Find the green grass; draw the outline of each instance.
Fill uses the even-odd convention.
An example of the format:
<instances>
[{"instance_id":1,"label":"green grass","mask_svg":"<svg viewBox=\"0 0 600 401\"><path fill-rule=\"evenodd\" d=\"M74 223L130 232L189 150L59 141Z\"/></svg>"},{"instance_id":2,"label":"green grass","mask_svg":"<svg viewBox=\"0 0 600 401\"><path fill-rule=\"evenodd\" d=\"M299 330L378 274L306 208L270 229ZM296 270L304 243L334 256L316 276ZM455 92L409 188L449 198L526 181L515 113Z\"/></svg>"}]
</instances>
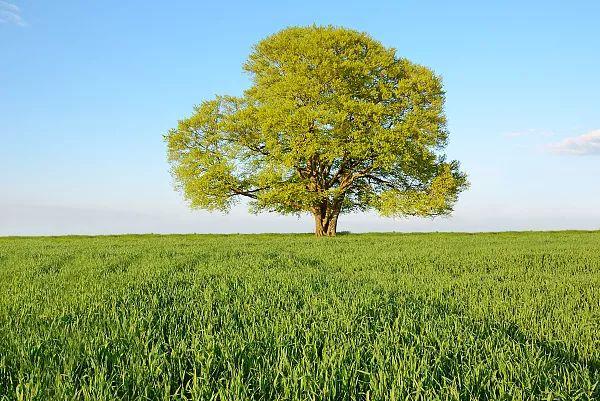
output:
<instances>
[{"instance_id":1,"label":"green grass","mask_svg":"<svg viewBox=\"0 0 600 401\"><path fill-rule=\"evenodd\" d=\"M134 400L275 400L471 400L502 399L585 400L600 399L600 232L560 232L552 233L454 234L367 234L315 239L308 235L221 235L0 238L0 400Z\"/></svg>"}]
</instances>

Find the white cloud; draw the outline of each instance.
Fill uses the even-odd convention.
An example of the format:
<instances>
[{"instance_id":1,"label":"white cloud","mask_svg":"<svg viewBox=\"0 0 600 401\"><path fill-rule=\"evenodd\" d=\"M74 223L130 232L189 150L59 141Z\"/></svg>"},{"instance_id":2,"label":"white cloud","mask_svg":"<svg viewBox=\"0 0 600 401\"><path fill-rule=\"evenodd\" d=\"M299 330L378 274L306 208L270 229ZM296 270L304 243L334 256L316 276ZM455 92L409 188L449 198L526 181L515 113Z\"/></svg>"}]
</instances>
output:
<instances>
[{"instance_id":1,"label":"white cloud","mask_svg":"<svg viewBox=\"0 0 600 401\"><path fill-rule=\"evenodd\" d=\"M19 26L27 26L27 24L23 18L22 19L20 8L14 4L3 1L0 0L0 23L13 24Z\"/></svg>"},{"instance_id":2,"label":"white cloud","mask_svg":"<svg viewBox=\"0 0 600 401\"><path fill-rule=\"evenodd\" d=\"M575 137L569 137L559 142L548 144L547 148L550 152L558 154L579 156L584 155L600 155L600 129Z\"/></svg>"}]
</instances>

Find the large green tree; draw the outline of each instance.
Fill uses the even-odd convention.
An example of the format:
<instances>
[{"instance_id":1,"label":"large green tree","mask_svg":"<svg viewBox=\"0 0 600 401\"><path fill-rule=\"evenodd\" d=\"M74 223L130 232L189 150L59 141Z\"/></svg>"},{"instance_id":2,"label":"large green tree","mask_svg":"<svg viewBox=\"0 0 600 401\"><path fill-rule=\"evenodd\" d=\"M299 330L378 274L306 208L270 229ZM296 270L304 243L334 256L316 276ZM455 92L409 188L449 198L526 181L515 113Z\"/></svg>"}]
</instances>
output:
<instances>
[{"instance_id":1,"label":"large green tree","mask_svg":"<svg viewBox=\"0 0 600 401\"><path fill-rule=\"evenodd\" d=\"M182 120L165 136L175 181L192 207L213 210L226 210L240 197L250 198L252 209L298 214L309 213L314 216L316 236L335 236L340 212L375 209L385 216L432 216L450 213L460 191L468 184L456 161L446 161L443 151L448 137L444 112L444 93L440 78L429 69L396 55L395 49L386 47L366 34L344 28L311 26L287 28L263 40L255 46L244 67L252 79L252 84L241 97L221 96L202 102L190 117Z\"/></svg>"}]
</instances>

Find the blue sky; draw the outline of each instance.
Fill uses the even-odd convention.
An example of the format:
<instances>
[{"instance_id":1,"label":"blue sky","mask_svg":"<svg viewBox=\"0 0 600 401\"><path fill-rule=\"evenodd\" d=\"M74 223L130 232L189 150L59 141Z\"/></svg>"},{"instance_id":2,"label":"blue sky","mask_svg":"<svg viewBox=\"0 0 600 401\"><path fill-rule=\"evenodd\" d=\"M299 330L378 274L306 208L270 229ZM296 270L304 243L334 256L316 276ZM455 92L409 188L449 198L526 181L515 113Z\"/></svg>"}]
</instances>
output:
<instances>
[{"instance_id":1,"label":"blue sky","mask_svg":"<svg viewBox=\"0 0 600 401\"><path fill-rule=\"evenodd\" d=\"M311 231L311 218L248 214L242 204L227 215L188 210L180 195L173 190L162 135L198 103L217 94L240 94L249 81L240 68L255 42L289 25L334 24L365 31L413 61L429 66L443 77L447 96L446 110L451 134L447 154L460 161L470 177L471 188L461 196L453 217L436 219L383 219L367 213L341 217L339 230L357 231L459 231L600 228L600 1L514 1L490 2L394 1L293 2L107 1L97 2L0 0L0 235L147 232L260 232Z\"/></svg>"}]
</instances>

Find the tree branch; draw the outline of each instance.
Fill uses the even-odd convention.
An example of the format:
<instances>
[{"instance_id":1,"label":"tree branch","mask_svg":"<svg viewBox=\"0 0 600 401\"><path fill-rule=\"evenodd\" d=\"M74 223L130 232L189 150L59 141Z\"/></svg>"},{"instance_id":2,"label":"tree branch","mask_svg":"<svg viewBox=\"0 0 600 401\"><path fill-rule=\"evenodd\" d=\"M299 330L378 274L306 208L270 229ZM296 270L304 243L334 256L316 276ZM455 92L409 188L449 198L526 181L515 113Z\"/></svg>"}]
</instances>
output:
<instances>
[{"instance_id":1,"label":"tree branch","mask_svg":"<svg viewBox=\"0 0 600 401\"><path fill-rule=\"evenodd\" d=\"M235 188L231 188L230 190L235 193L233 194L235 195L239 195L249 197L253 199L257 199L257 196L254 194L262 190L268 189L268 187L261 187L263 188L258 188L250 190L246 190L246 191Z\"/></svg>"},{"instance_id":2,"label":"tree branch","mask_svg":"<svg viewBox=\"0 0 600 401\"><path fill-rule=\"evenodd\" d=\"M388 181L374 175L370 174L367 174L363 177L374 180L392 189L398 189L394 184Z\"/></svg>"}]
</instances>

